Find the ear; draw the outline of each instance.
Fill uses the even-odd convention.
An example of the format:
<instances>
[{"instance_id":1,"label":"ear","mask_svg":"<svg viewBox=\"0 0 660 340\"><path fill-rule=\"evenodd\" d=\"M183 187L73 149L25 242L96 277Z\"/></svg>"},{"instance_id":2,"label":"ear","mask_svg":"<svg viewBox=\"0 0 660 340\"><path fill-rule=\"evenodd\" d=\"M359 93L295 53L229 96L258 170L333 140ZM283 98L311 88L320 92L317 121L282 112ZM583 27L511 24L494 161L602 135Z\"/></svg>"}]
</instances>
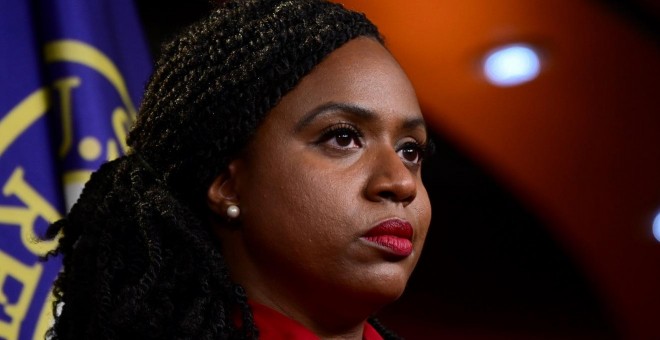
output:
<instances>
[{"instance_id":1,"label":"ear","mask_svg":"<svg viewBox=\"0 0 660 340\"><path fill-rule=\"evenodd\" d=\"M230 163L225 171L215 178L209 187L207 193L207 205L215 214L226 217L227 213L226 210L231 205L238 205L239 199L236 186L236 176L238 172L240 160L235 160Z\"/></svg>"}]
</instances>

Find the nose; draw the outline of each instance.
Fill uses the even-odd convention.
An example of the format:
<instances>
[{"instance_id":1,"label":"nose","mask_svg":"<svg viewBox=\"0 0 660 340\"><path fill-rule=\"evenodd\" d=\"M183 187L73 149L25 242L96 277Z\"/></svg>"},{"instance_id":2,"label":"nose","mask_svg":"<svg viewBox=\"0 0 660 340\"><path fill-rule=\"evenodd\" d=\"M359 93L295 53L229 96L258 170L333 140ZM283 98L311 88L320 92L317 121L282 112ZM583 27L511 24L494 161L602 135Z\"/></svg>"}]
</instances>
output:
<instances>
[{"instance_id":1,"label":"nose","mask_svg":"<svg viewBox=\"0 0 660 340\"><path fill-rule=\"evenodd\" d=\"M416 170L407 167L393 148L382 148L385 149L373 156L370 166L371 171L366 188L366 195L369 200L374 202L389 201L401 203L405 206L409 204L415 199L417 192L417 177Z\"/></svg>"}]
</instances>

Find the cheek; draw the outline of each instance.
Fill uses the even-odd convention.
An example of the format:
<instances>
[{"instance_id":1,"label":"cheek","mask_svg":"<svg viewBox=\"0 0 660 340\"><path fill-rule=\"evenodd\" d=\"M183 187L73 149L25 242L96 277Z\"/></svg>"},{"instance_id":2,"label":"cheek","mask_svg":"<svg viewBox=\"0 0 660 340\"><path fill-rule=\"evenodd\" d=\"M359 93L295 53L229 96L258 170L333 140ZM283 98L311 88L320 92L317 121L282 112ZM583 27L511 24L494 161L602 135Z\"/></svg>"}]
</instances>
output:
<instances>
[{"instance_id":1,"label":"cheek","mask_svg":"<svg viewBox=\"0 0 660 340\"><path fill-rule=\"evenodd\" d=\"M302 233L328 239L328 246L334 241L338 243L347 241L346 239L352 236L351 228L355 222L355 215L359 205L356 200L356 180L349 175L335 171L330 171L326 168L317 166L313 167L309 166L298 174L295 185L291 186L292 191L296 193L296 197L287 197L291 205L295 206L297 218L306 223L303 227L307 229Z\"/></svg>"},{"instance_id":2,"label":"cheek","mask_svg":"<svg viewBox=\"0 0 660 340\"><path fill-rule=\"evenodd\" d=\"M260 169L251 175L249 189L241 198L245 207L245 226L250 233L251 242L260 242L262 247L272 247L283 251L285 257L310 256L327 256L339 251L349 240L352 234L345 226L351 222L355 204L351 204L355 195L354 185L347 184L339 174L329 171L327 167L300 153L295 157L289 153L287 157L270 157L255 165L255 169ZM263 233L264 228L269 233Z\"/></svg>"}]
</instances>

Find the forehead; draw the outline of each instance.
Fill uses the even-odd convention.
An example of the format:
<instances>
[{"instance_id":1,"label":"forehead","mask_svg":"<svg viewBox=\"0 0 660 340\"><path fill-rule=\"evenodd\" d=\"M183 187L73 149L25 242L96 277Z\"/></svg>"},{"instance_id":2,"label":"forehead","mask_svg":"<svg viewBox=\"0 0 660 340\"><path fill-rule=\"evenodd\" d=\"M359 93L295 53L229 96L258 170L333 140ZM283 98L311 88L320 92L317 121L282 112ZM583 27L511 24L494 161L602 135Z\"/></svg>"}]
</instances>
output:
<instances>
[{"instance_id":1,"label":"forehead","mask_svg":"<svg viewBox=\"0 0 660 340\"><path fill-rule=\"evenodd\" d=\"M361 37L350 41L330 54L307 75L300 82L293 90L286 94L272 112L283 111L289 116L308 111L313 109L317 106L330 102L349 103L377 112L386 112L395 111L401 114L420 115L419 107L414 90L403 70L385 47L375 40L367 37Z\"/></svg>"}]
</instances>

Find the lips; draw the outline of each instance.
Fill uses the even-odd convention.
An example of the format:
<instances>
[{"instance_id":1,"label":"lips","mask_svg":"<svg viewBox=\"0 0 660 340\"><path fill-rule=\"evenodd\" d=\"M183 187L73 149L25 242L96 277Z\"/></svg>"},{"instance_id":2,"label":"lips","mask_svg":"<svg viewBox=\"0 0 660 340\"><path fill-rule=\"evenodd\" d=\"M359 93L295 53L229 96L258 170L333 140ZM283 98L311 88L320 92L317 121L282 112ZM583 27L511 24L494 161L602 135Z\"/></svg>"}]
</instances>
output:
<instances>
[{"instance_id":1,"label":"lips","mask_svg":"<svg viewBox=\"0 0 660 340\"><path fill-rule=\"evenodd\" d=\"M396 256L405 257L409 256L412 252L413 248L412 243L413 229L409 222L397 219L390 219L377 225L368 231L362 238L363 239Z\"/></svg>"}]
</instances>

